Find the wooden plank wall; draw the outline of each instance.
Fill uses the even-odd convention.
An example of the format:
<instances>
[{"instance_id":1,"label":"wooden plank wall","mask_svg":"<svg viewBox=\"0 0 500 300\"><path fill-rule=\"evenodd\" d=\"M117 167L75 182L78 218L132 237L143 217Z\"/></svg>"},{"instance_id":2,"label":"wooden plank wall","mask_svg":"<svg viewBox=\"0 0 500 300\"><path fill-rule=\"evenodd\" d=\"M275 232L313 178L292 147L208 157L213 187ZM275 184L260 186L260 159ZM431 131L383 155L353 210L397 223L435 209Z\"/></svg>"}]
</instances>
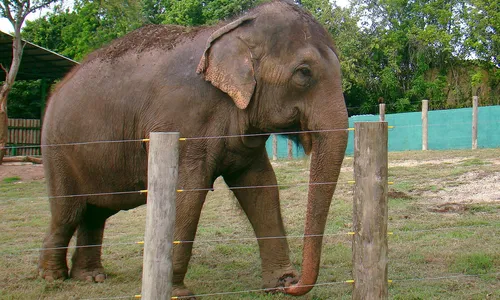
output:
<instances>
[{"instance_id":1,"label":"wooden plank wall","mask_svg":"<svg viewBox=\"0 0 500 300\"><path fill-rule=\"evenodd\" d=\"M40 147L29 147L30 146L39 146L41 142L41 121L38 119L8 119L8 129L9 134L8 141L8 147L27 147L29 148L10 148L6 151L8 156L37 156L41 155L41 151Z\"/></svg>"}]
</instances>

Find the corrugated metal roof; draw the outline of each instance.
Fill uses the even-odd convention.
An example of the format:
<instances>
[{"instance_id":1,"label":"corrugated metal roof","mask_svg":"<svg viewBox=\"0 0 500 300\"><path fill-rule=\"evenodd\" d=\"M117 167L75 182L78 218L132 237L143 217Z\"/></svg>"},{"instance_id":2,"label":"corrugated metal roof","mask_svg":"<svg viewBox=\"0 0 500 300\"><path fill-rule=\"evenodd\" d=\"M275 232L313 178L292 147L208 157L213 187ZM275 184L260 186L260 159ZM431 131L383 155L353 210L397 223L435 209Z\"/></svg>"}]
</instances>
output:
<instances>
[{"instance_id":1,"label":"corrugated metal roof","mask_svg":"<svg viewBox=\"0 0 500 300\"><path fill-rule=\"evenodd\" d=\"M23 40L25 44L23 54L19 71L15 80L33 80L45 78L48 79L58 79L63 77L75 66L79 64L78 62L63 56L52 51ZM0 61L5 67L9 68L12 60L12 46L13 36L4 32L0 31ZM5 72L0 69L0 81L4 80L5 76Z\"/></svg>"}]
</instances>

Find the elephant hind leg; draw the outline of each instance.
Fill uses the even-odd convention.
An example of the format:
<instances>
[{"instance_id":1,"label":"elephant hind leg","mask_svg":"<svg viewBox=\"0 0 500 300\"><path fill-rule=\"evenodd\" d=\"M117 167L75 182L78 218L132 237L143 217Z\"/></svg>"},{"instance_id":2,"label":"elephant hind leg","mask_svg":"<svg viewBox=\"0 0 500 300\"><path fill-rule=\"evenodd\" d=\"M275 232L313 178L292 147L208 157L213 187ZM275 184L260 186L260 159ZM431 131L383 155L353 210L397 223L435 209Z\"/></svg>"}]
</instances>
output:
<instances>
[{"instance_id":1,"label":"elephant hind leg","mask_svg":"<svg viewBox=\"0 0 500 300\"><path fill-rule=\"evenodd\" d=\"M78 227L77 236L76 249L72 257L72 265L70 275L71 278L93 282L102 282L107 278L101 261L101 253L104 229L106 220L107 218L116 213L116 211L108 209L95 207L97 206L88 205L82 220Z\"/></svg>"},{"instance_id":2,"label":"elephant hind leg","mask_svg":"<svg viewBox=\"0 0 500 300\"><path fill-rule=\"evenodd\" d=\"M52 215L49 230L44 240L42 248L40 252L39 265L39 273L42 278L48 281L60 279L66 279L68 276L68 269L66 260L68 245L76 229L80 222L83 211L83 205L73 205L70 208L63 204L67 203L73 199L67 198L59 198L55 199L51 199L51 205Z\"/></svg>"}]
</instances>

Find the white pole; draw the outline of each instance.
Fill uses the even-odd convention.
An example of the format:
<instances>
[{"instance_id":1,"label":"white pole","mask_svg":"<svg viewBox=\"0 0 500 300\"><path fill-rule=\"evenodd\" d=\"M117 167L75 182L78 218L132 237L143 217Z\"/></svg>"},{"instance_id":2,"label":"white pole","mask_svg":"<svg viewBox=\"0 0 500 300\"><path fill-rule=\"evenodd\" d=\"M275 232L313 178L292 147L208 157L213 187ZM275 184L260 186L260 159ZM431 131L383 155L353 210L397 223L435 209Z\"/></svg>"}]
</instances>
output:
<instances>
[{"instance_id":1,"label":"white pole","mask_svg":"<svg viewBox=\"0 0 500 300\"><path fill-rule=\"evenodd\" d=\"M428 150L428 100L422 100L422 150Z\"/></svg>"},{"instance_id":2,"label":"white pole","mask_svg":"<svg viewBox=\"0 0 500 300\"><path fill-rule=\"evenodd\" d=\"M478 127L478 96L473 96L473 107L472 126L472 149L477 149L478 143L477 145Z\"/></svg>"}]
</instances>

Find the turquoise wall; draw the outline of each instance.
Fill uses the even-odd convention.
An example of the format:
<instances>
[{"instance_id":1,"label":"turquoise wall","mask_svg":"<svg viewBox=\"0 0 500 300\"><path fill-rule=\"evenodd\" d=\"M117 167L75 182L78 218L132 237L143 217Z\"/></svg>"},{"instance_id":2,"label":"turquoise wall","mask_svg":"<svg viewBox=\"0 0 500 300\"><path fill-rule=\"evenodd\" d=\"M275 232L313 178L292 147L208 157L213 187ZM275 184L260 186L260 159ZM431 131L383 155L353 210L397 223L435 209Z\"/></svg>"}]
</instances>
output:
<instances>
[{"instance_id":1,"label":"turquoise wall","mask_svg":"<svg viewBox=\"0 0 500 300\"><path fill-rule=\"evenodd\" d=\"M428 111L428 150L463 149L470 149L472 146L472 108ZM386 114L386 120L390 126L395 126L389 130L389 151L421 150L422 146L422 135L421 112L411 112L413 113ZM478 107L478 148L493 148L500 147L500 106ZM349 117L349 127L354 127L354 122L371 122L380 120L378 115L361 115ZM283 136L278 136L278 158L287 158L287 139ZM353 155L353 150L354 132L349 130L349 135L348 146L346 152L347 155ZM294 157L304 157L303 150L294 145ZM272 157L272 137L267 142L266 146L269 156Z\"/></svg>"},{"instance_id":2,"label":"turquoise wall","mask_svg":"<svg viewBox=\"0 0 500 300\"><path fill-rule=\"evenodd\" d=\"M278 158L288 158L288 140L286 136L282 135L277 135L277 142L278 146L277 153ZM305 155L304 151L301 146L298 145L294 143L292 149L294 158L295 157L304 157ZM266 149L270 158L272 158L272 137L271 137L267 140L266 145Z\"/></svg>"}]
</instances>

